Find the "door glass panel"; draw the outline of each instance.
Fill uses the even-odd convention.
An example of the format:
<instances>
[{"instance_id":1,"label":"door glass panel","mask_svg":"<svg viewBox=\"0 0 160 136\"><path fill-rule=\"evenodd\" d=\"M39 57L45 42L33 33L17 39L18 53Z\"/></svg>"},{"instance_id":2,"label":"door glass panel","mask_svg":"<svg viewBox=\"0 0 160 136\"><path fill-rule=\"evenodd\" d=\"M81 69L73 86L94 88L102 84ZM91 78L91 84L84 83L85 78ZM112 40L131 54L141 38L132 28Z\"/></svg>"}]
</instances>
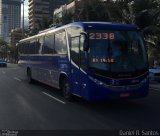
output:
<instances>
[{"instance_id":1,"label":"door glass panel","mask_svg":"<svg viewBox=\"0 0 160 136\"><path fill-rule=\"evenodd\" d=\"M80 59L79 58L79 37L73 37L71 40L71 58L75 64L77 64L79 66Z\"/></svg>"},{"instance_id":2,"label":"door glass panel","mask_svg":"<svg viewBox=\"0 0 160 136\"><path fill-rule=\"evenodd\" d=\"M83 51L83 47L85 38L83 35L81 35L80 40L80 68L85 71L87 71L87 56L85 51Z\"/></svg>"}]
</instances>

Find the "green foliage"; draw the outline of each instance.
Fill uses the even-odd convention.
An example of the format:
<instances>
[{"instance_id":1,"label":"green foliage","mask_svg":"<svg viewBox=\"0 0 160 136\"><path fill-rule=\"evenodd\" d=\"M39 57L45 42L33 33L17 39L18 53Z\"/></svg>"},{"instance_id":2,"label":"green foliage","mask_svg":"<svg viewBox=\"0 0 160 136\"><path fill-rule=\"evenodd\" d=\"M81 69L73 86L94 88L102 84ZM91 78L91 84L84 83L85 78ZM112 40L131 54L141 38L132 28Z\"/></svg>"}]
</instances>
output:
<instances>
[{"instance_id":1,"label":"green foliage","mask_svg":"<svg viewBox=\"0 0 160 136\"><path fill-rule=\"evenodd\" d=\"M45 17L42 17L44 18L40 21L41 20L36 21L38 22L38 27L41 31L42 30L49 28L49 27L52 23L52 20Z\"/></svg>"},{"instance_id":2,"label":"green foliage","mask_svg":"<svg viewBox=\"0 0 160 136\"><path fill-rule=\"evenodd\" d=\"M106 9L106 5L100 0L81 0L81 4L80 2L82 8L80 9L79 13L78 17L79 15L79 20L84 21L110 21L109 18L109 16Z\"/></svg>"},{"instance_id":3,"label":"green foliage","mask_svg":"<svg viewBox=\"0 0 160 136\"><path fill-rule=\"evenodd\" d=\"M8 44L8 43L2 39L0 39L0 47L3 46L9 45Z\"/></svg>"},{"instance_id":4,"label":"green foliage","mask_svg":"<svg viewBox=\"0 0 160 136\"><path fill-rule=\"evenodd\" d=\"M65 13L62 18L62 24L67 24L73 21L73 18L74 14L69 12L70 13Z\"/></svg>"},{"instance_id":5,"label":"green foliage","mask_svg":"<svg viewBox=\"0 0 160 136\"><path fill-rule=\"evenodd\" d=\"M158 3L157 2L159 1L155 0L135 0L133 1L134 3L133 7L135 14L138 14L142 11L146 10L150 10L157 9L157 5Z\"/></svg>"},{"instance_id":6,"label":"green foliage","mask_svg":"<svg viewBox=\"0 0 160 136\"><path fill-rule=\"evenodd\" d=\"M1 58L5 58L5 57L7 53L8 43L2 39L0 39L0 56Z\"/></svg>"},{"instance_id":7,"label":"green foliage","mask_svg":"<svg viewBox=\"0 0 160 136\"><path fill-rule=\"evenodd\" d=\"M148 52L148 54L149 58L154 57L154 59L160 58L160 48L158 49L151 46L150 45Z\"/></svg>"},{"instance_id":8,"label":"green foliage","mask_svg":"<svg viewBox=\"0 0 160 136\"><path fill-rule=\"evenodd\" d=\"M0 39L0 58L7 58L9 56L14 56L15 54L15 50L16 52L15 48L17 47L9 45L7 42L2 39Z\"/></svg>"}]
</instances>

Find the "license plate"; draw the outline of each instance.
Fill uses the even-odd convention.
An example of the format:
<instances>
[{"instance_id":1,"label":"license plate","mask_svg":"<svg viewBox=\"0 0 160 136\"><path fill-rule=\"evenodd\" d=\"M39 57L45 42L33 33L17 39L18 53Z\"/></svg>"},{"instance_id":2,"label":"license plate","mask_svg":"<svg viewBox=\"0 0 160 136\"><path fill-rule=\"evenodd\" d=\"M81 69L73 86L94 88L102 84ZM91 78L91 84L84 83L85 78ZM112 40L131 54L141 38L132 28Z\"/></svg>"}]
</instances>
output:
<instances>
[{"instance_id":1,"label":"license plate","mask_svg":"<svg viewBox=\"0 0 160 136\"><path fill-rule=\"evenodd\" d=\"M124 93L120 94L120 97L129 97L131 95L128 93Z\"/></svg>"}]
</instances>

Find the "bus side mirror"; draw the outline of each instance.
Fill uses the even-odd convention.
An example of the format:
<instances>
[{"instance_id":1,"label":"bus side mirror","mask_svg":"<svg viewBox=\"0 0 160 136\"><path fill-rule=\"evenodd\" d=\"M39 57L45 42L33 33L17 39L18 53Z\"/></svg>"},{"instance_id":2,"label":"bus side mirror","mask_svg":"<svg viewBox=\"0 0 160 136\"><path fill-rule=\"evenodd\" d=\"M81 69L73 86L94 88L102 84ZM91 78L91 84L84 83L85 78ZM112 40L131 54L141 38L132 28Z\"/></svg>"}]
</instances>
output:
<instances>
[{"instance_id":1,"label":"bus side mirror","mask_svg":"<svg viewBox=\"0 0 160 136\"><path fill-rule=\"evenodd\" d=\"M81 33L80 39L82 40L80 40L83 45L83 51L88 51L89 49L89 44L88 40L89 42L88 37L86 32L81 32L80 35Z\"/></svg>"}]
</instances>

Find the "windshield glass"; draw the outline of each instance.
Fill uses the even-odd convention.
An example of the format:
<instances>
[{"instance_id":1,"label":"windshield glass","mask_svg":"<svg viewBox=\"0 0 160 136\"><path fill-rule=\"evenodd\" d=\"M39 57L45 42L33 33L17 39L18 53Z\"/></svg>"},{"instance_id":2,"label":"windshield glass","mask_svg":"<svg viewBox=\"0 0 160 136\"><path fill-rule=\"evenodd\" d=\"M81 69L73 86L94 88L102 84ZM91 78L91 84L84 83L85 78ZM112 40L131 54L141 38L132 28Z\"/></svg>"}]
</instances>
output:
<instances>
[{"instance_id":1,"label":"windshield glass","mask_svg":"<svg viewBox=\"0 0 160 136\"><path fill-rule=\"evenodd\" d=\"M90 45L90 49L89 53L90 59L90 64L89 62L90 67L95 69L107 71L116 72L130 72L144 69L147 65L147 57L143 41L140 34L136 31L115 31L111 32L101 31L96 30L98 31L93 31L89 33Z\"/></svg>"}]
</instances>

